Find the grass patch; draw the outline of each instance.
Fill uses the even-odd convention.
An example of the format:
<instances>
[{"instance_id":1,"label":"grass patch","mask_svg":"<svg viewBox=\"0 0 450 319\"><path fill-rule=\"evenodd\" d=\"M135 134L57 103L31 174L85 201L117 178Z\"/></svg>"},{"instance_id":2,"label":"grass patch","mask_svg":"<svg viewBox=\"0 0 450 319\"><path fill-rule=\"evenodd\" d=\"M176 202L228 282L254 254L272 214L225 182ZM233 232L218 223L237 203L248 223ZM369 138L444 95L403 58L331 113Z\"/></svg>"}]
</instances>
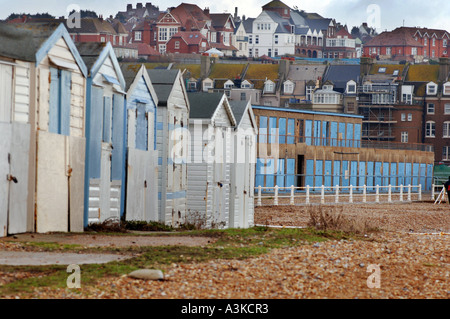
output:
<instances>
[{"instance_id":1,"label":"grass patch","mask_svg":"<svg viewBox=\"0 0 450 319\"><path fill-rule=\"evenodd\" d=\"M174 263L196 263L219 259L244 259L254 257L268 253L271 249L301 245L333 239L347 239L349 235L341 232L322 230L317 230L312 228L302 229L274 229L262 226L248 229L202 230L179 232L175 235L190 236L207 236L216 238L217 240L205 247L170 246L150 247L116 248L116 252L127 254L131 252L137 256L127 260L103 264L81 265L81 275L82 285L95 285L98 281L107 276L121 276L135 270L145 268L155 268L164 270ZM32 278L18 279L0 286L0 298L30 292L35 288L46 287L53 289L65 289L67 279L69 275L66 271L66 266L30 266L26 267L0 266L0 272L8 273L23 272L31 273ZM52 248L55 243L35 243L39 246ZM75 246L71 245L67 250L77 251Z\"/></svg>"}]
</instances>

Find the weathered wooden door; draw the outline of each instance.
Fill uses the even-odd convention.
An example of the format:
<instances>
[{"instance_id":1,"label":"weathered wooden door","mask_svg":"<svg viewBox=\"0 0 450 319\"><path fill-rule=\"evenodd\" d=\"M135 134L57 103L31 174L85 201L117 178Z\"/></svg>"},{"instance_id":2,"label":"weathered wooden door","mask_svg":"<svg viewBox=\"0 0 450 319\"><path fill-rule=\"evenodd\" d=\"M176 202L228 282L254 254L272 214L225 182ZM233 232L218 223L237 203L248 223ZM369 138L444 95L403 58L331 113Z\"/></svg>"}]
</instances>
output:
<instances>
[{"instance_id":1,"label":"weathered wooden door","mask_svg":"<svg viewBox=\"0 0 450 319\"><path fill-rule=\"evenodd\" d=\"M27 209L28 187L28 161L30 141L30 127L28 124L0 122L0 199L0 237L12 234L23 233L27 231Z\"/></svg>"}]
</instances>

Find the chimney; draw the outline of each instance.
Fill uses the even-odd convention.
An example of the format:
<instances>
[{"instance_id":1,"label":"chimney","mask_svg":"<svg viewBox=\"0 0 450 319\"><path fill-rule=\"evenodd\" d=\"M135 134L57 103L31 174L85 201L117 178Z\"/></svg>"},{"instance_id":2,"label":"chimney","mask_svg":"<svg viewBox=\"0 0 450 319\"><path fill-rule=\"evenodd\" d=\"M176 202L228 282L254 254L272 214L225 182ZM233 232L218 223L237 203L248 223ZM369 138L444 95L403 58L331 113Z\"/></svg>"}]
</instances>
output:
<instances>
[{"instance_id":1,"label":"chimney","mask_svg":"<svg viewBox=\"0 0 450 319\"><path fill-rule=\"evenodd\" d=\"M209 16L210 10L209 8L205 8L204 11L204 13L208 16Z\"/></svg>"},{"instance_id":2,"label":"chimney","mask_svg":"<svg viewBox=\"0 0 450 319\"><path fill-rule=\"evenodd\" d=\"M145 6L146 8L146 9L150 11L153 7L152 3L150 1L148 4L147 2Z\"/></svg>"},{"instance_id":3,"label":"chimney","mask_svg":"<svg viewBox=\"0 0 450 319\"><path fill-rule=\"evenodd\" d=\"M440 82L444 82L447 81L450 71L450 58L448 57L442 57L440 58L439 59L439 80Z\"/></svg>"},{"instance_id":4,"label":"chimney","mask_svg":"<svg viewBox=\"0 0 450 319\"><path fill-rule=\"evenodd\" d=\"M371 69L374 62L373 58L369 57L364 57L364 56L360 58L360 70L361 76L364 76L369 75Z\"/></svg>"},{"instance_id":5,"label":"chimney","mask_svg":"<svg viewBox=\"0 0 450 319\"><path fill-rule=\"evenodd\" d=\"M238 14L238 7L235 7L234 20L237 20Z\"/></svg>"},{"instance_id":6,"label":"chimney","mask_svg":"<svg viewBox=\"0 0 450 319\"><path fill-rule=\"evenodd\" d=\"M132 4L127 4L127 12L131 11L133 8Z\"/></svg>"},{"instance_id":7,"label":"chimney","mask_svg":"<svg viewBox=\"0 0 450 319\"><path fill-rule=\"evenodd\" d=\"M142 9L143 8L143 4L141 3L137 3L136 9L137 8L138 9Z\"/></svg>"},{"instance_id":8,"label":"chimney","mask_svg":"<svg viewBox=\"0 0 450 319\"><path fill-rule=\"evenodd\" d=\"M206 56L202 55L201 58L201 77L202 79L206 78L209 74L211 66L211 60L210 56Z\"/></svg>"}]
</instances>

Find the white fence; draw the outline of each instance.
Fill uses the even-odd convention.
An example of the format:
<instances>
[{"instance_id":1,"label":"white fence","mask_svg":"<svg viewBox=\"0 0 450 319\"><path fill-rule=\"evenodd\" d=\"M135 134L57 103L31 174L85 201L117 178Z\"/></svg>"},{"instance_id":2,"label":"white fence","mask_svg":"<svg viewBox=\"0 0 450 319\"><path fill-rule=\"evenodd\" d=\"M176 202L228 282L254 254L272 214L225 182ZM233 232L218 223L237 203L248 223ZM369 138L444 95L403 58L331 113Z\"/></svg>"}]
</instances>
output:
<instances>
[{"instance_id":1,"label":"white fence","mask_svg":"<svg viewBox=\"0 0 450 319\"><path fill-rule=\"evenodd\" d=\"M395 201L401 202L422 201L422 184L417 185L383 186L375 185L377 186L337 186L332 187L323 185L318 187L311 186L301 187L281 187L277 186L271 187L263 187L259 186L255 188L256 198L256 206L268 206L309 204L316 203L322 204L331 203L349 203L360 202L364 203L371 202L379 203L384 202L391 203ZM435 185L432 185L430 200L435 200Z\"/></svg>"}]
</instances>

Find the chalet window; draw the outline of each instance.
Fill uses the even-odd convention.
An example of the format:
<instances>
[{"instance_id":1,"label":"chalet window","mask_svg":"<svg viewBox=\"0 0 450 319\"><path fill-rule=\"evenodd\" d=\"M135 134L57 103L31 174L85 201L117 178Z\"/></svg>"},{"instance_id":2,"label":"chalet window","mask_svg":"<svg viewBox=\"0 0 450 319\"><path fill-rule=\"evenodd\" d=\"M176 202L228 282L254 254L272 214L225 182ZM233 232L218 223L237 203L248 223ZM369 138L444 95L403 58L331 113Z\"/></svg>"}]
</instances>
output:
<instances>
[{"instance_id":1,"label":"chalet window","mask_svg":"<svg viewBox=\"0 0 450 319\"><path fill-rule=\"evenodd\" d=\"M436 95L437 91L437 85L435 83L431 83L427 85L427 94L430 95Z\"/></svg>"},{"instance_id":2,"label":"chalet window","mask_svg":"<svg viewBox=\"0 0 450 319\"><path fill-rule=\"evenodd\" d=\"M71 79L72 75L70 71L62 70L54 68L50 68L50 83L49 128L49 132L69 136L70 134L70 120L71 98Z\"/></svg>"},{"instance_id":3,"label":"chalet window","mask_svg":"<svg viewBox=\"0 0 450 319\"><path fill-rule=\"evenodd\" d=\"M401 143L408 143L408 132L401 132Z\"/></svg>"},{"instance_id":4,"label":"chalet window","mask_svg":"<svg viewBox=\"0 0 450 319\"><path fill-rule=\"evenodd\" d=\"M435 122L433 121L427 121L426 124L426 137L435 137Z\"/></svg>"},{"instance_id":5,"label":"chalet window","mask_svg":"<svg viewBox=\"0 0 450 319\"><path fill-rule=\"evenodd\" d=\"M446 138L450 138L450 121L447 121L443 123L443 137Z\"/></svg>"},{"instance_id":6,"label":"chalet window","mask_svg":"<svg viewBox=\"0 0 450 319\"><path fill-rule=\"evenodd\" d=\"M112 118L111 116L112 112L112 108L111 97L105 97L107 96L103 97L103 124L102 141L105 143L110 143L111 141L111 122Z\"/></svg>"},{"instance_id":7,"label":"chalet window","mask_svg":"<svg viewBox=\"0 0 450 319\"><path fill-rule=\"evenodd\" d=\"M435 112L435 105L432 103L428 103L427 108L427 114L434 114Z\"/></svg>"},{"instance_id":8,"label":"chalet window","mask_svg":"<svg viewBox=\"0 0 450 319\"><path fill-rule=\"evenodd\" d=\"M146 111L146 104L141 103L137 103L136 112L136 136L135 138L136 148L144 151L148 150L148 114Z\"/></svg>"},{"instance_id":9,"label":"chalet window","mask_svg":"<svg viewBox=\"0 0 450 319\"><path fill-rule=\"evenodd\" d=\"M347 93L351 94L354 93L352 94L356 93L356 85L352 83L350 84L348 84L347 87Z\"/></svg>"},{"instance_id":10,"label":"chalet window","mask_svg":"<svg viewBox=\"0 0 450 319\"><path fill-rule=\"evenodd\" d=\"M142 32L140 31L136 31L135 34L135 41L141 41L142 39Z\"/></svg>"}]
</instances>

